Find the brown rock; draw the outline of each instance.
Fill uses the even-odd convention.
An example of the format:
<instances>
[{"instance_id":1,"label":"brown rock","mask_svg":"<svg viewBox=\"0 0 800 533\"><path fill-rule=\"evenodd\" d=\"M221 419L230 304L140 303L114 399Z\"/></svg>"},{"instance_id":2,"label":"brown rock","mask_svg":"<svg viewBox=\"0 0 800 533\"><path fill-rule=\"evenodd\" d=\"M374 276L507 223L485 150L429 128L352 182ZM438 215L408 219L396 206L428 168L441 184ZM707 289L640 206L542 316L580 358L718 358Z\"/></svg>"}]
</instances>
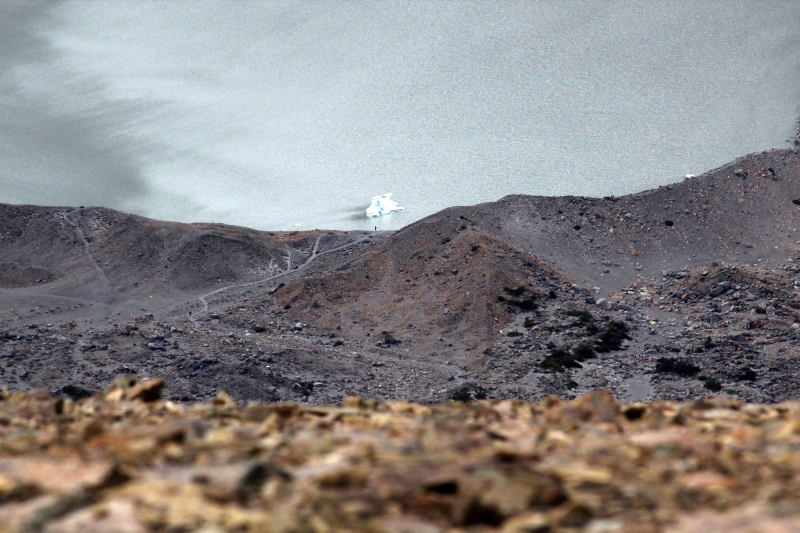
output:
<instances>
[{"instance_id":1,"label":"brown rock","mask_svg":"<svg viewBox=\"0 0 800 533\"><path fill-rule=\"evenodd\" d=\"M161 399L161 393L166 383L162 379L154 378L138 383L131 388L125 395L126 399L147 402L153 402Z\"/></svg>"},{"instance_id":2,"label":"brown rock","mask_svg":"<svg viewBox=\"0 0 800 533\"><path fill-rule=\"evenodd\" d=\"M43 529L43 533L144 533L149 530L137 517L134 503L130 500L120 499L113 499L85 508L69 514L50 523Z\"/></svg>"}]
</instances>

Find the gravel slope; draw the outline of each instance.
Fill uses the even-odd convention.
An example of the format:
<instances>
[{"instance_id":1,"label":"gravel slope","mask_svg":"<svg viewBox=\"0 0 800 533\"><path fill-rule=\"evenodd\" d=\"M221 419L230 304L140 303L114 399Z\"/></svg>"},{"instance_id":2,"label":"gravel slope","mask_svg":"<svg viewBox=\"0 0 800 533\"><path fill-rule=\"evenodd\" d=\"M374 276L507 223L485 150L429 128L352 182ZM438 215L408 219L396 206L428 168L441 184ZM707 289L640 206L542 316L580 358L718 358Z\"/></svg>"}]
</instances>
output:
<instances>
[{"instance_id":1,"label":"gravel slope","mask_svg":"<svg viewBox=\"0 0 800 533\"><path fill-rule=\"evenodd\" d=\"M222 389L238 400L294 400L313 404L334 403L349 395L433 402L452 397L512 397L535 401L554 393L567 398L602 386L620 400L683 399L721 393L751 401L774 402L796 398L799 297L800 166L796 149L749 155L719 169L674 185L619 198L509 196L495 203L450 208L393 233L265 232L216 224L180 224L156 221L100 208L0 206L0 379L13 389L45 388L62 395L96 391L117 375L131 373L168 379L167 397L187 401L209 399Z\"/></svg>"}]
</instances>

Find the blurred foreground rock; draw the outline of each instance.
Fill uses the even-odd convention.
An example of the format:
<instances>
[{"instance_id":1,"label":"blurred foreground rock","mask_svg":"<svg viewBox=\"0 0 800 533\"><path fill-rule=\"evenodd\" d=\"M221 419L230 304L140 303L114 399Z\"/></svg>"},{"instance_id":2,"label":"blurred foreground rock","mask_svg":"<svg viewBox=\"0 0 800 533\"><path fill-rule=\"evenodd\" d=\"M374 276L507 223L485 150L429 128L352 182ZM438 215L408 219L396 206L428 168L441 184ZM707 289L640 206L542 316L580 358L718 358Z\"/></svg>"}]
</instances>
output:
<instances>
[{"instance_id":1,"label":"blurred foreground rock","mask_svg":"<svg viewBox=\"0 0 800 533\"><path fill-rule=\"evenodd\" d=\"M428 406L347 398L340 407L304 407L293 404L254 404L240 406L224 393L207 404L180 404L159 400L163 382L125 377L98 396L76 401L38 392L3 392L0 401L0 532L293 531L359 531L394 532L485 531L520 532L575 531L614 532L797 531L800 510L800 404L754 405L721 398L684 403L617 404L604 390L590 393L568 403L553 399L534 404L511 400Z\"/></svg>"}]
</instances>

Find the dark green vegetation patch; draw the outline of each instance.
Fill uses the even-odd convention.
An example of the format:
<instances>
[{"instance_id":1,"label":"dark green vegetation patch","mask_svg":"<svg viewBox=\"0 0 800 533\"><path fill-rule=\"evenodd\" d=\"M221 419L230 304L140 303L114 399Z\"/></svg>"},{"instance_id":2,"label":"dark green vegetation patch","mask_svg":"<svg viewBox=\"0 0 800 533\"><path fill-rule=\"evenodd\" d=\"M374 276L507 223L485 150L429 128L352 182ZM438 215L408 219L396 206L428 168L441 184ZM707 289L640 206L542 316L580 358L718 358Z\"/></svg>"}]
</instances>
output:
<instances>
[{"instance_id":1,"label":"dark green vegetation patch","mask_svg":"<svg viewBox=\"0 0 800 533\"><path fill-rule=\"evenodd\" d=\"M755 381L757 377L756 372L751 368L747 366L742 366L744 367L739 368L735 376L736 379L740 381Z\"/></svg>"},{"instance_id":2,"label":"dark green vegetation patch","mask_svg":"<svg viewBox=\"0 0 800 533\"><path fill-rule=\"evenodd\" d=\"M595 325L595 319L589 311L583 310L568 310L565 315L576 319L570 323L554 327L554 331L565 331L577 327L585 328L583 336L595 338L583 342L573 347L565 347L557 348L553 346L550 353L539 365L543 370L562 372L569 368L581 368L581 362L596 357L596 353L605 353L620 350L624 341L631 338L628 334L629 328L624 322L612 320L607 323L603 329Z\"/></svg>"},{"instance_id":3,"label":"dark green vegetation patch","mask_svg":"<svg viewBox=\"0 0 800 533\"><path fill-rule=\"evenodd\" d=\"M697 379L704 382L704 387L709 390L713 392L719 392L722 388L722 384L716 379L712 377L702 376Z\"/></svg>"},{"instance_id":4,"label":"dark green vegetation patch","mask_svg":"<svg viewBox=\"0 0 800 533\"><path fill-rule=\"evenodd\" d=\"M695 364L683 359L664 357L660 357L656 363L655 372L660 373L668 373L686 377L694 377L702 370Z\"/></svg>"},{"instance_id":5,"label":"dark green vegetation patch","mask_svg":"<svg viewBox=\"0 0 800 533\"><path fill-rule=\"evenodd\" d=\"M500 302L506 303L510 308L517 308L518 310L531 311L537 309L538 305L536 301L539 295L529 290L524 286L521 285L515 288L509 287L504 287L503 291L512 298L509 298L503 295L499 295L496 299Z\"/></svg>"},{"instance_id":6,"label":"dark green vegetation patch","mask_svg":"<svg viewBox=\"0 0 800 533\"><path fill-rule=\"evenodd\" d=\"M524 286L521 285L516 288L506 287L503 288L503 291L512 296L516 298L520 297L525 291L526 290Z\"/></svg>"},{"instance_id":7,"label":"dark green vegetation patch","mask_svg":"<svg viewBox=\"0 0 800 533\"><path fill-rule=\"evenodd\" d=\"M452 391L449 396L452 400L464 403L468 403L477 400L482 400L488 397L486 389L481 386L474 383L465 383Z\"/></svg>"},{"instance_id":8,"label":"dark green vegetation patch","mask_svg":"<svg viewBox=\"0 0 800 533\"><path fill-rule=\"evenodd\" d=\"M604 353L619 350L624 340L630 339L628 326L623 322L611 320L607 325L605 330L601 333L599 338L595 344L595 350L600 353Z\"/></svg>"},{"instance_id":9,"label":"dark green vegetation patch","mask_svg":"<svg viewBox=\"0 0 800 533\"><path fill-rule=\"evenodd\" d=\"M589 311L585 310L579 310L571 309L566 312L566 315L577 318L581 322L585 323L589 323L593 321L593 316Z\"/></svg>"},{"instance_id":10,"label":"dark green vegetation patch","mask_svg":"<svg viewBox=\"0 0 800 533\"><path fill-rule=\"evenodd\" d=\"M553 349L547 357L540 363L540 367L545 370L560 372L564 371L568 368L579 368L583 366L580 363L589 359L595 358L596 354L591 345L584 343L569 349Z\"/></svg>"}]
</instances>

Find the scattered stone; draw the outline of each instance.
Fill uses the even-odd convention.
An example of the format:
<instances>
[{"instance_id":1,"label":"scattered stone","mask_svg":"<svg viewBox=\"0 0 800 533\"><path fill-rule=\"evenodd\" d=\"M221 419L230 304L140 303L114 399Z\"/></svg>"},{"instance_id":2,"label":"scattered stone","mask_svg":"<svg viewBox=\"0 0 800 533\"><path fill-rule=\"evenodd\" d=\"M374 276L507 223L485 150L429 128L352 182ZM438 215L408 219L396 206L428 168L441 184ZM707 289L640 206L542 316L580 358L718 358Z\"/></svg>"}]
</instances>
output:
<instances>
[{"instance_id":1,"label":"scattered stone","mask_svg":"<svg viewBox=\"0 0 800 533\"><path fill-rule=\"evenodd\" d=\"M731 283L727 280L713 286L709 291L709 295L713 297L719 296L724 293L730 289Z\"/></svg>"},{"instance_id":2,"label":"scattered stone","mask_svg":"<svg viewBox=\"0 0 800 533\"><path fill-rule=\"evenodd\" d=\"M300 381L292 384L291 389L293 391L301 394L307 396L313 393L314 389L314 383L307 381Z\"/></svg>"},{"instance_id":3,"label":"scattered stone","mask_svg":"<svg viewBox=\"0 0 800 533\"><path fill-rule=\"evenodd\" d=\"M383 338L377 345L384 348L396 345L401 342L395 338L391 333L386 332L382 332Z\"/></svg>"},{"instance_id":4,"label":"scattered stone","mask_svg":"<svg viewBox=\"0 0 800 533\"><path fill-rule=\"evenodd\" d=\"M165 385L163 380L156 378L139 382L137 377L133 375L119 377L115 381L104 394L104 398L110 401L133 400L138 400L144 402L153 402L161 399L161 393Z\"/></svg>"},{"instance_id":5,"label":"scattered stone","mask_svg":"<svg viewBox=\"0 0 800 533\"><path fill-rule=\"evenodd\" d=\"M349 396L341 406L305 407L293 404L250 404L242 407L224 394L207 404L189 404L100 397L65 403L61 412L42 408L54 399L46 393L5 393L0 402L0 522L4 531L82 532L213 531L400 531L428 532L466 530L512 532L575 530L596 531L792 531L800 518L800 498L797 493L800 404L794 401L771 406L715 398L691 402L617 403L606 391L597 391L566 402L553 397L539 403L483 399L489 392L471 382L451 390L452 404L425 406L400 401L382 402ZM115 383L109 390L131 390L141 384L128 378ZM299 389L308 389L310 384L296 381Z\"/></svg>"},{"instance_id":6,"label":"scattered stone","mask_svg":"<svg viewBox=\"0 0 800 533\"><path fill-rule=\"evenodd\" d=\"M608 310L612 308L613 307L613 303L605 298L601 298L597 300L596 300L595 304L602 309Z\"/></svg>"}]
</instances>

